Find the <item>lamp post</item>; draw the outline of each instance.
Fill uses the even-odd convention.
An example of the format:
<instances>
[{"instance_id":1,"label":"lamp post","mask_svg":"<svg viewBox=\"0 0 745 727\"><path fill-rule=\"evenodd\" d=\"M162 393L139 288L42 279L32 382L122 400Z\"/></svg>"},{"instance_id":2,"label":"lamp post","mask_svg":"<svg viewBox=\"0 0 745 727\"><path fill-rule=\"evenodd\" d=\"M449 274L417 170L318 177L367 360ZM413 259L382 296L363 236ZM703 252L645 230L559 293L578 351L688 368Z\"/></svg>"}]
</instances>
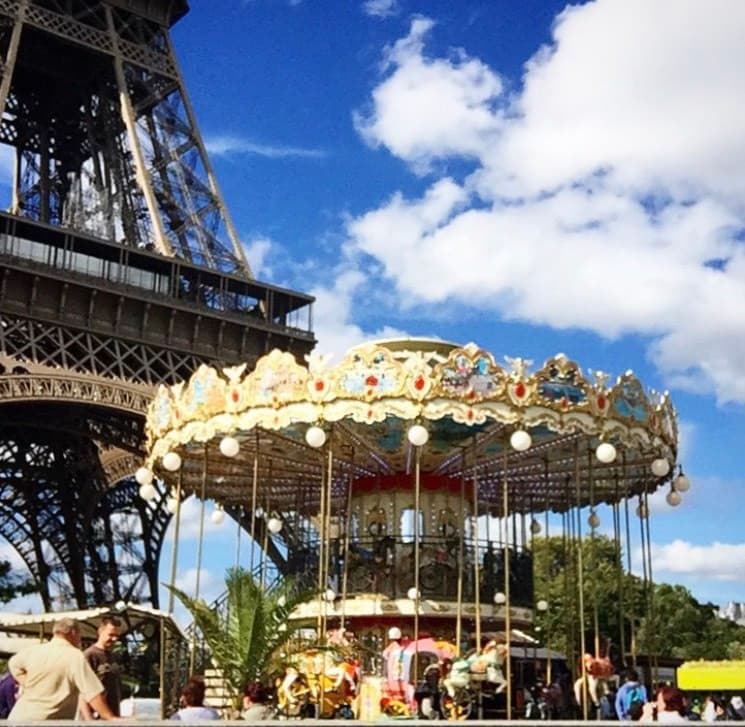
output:
<instances>
[{"instance_id":1,"label":"lamp post","mask_svg":"<svg viewBox=\"0 0 745 727\"><path fill-rule=\"evenodd\" d=\"M536 610L541 616L541 621L543 621L542 629L545 634L544 643L546 651L546 686L548 687L551 683L551 656L549 638L549 633L545 623L545 616L548 610L549 606L548 602L544 599L539 599L536 604Z\"/></svg>"}]
</instances>

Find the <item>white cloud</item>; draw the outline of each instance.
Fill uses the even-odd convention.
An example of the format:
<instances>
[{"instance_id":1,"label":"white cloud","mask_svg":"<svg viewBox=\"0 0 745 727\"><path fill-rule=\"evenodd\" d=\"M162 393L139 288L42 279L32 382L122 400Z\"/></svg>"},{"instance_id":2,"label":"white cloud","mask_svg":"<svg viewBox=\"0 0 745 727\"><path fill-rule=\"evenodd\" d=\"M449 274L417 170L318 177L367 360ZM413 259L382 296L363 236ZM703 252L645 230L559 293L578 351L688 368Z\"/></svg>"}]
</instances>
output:
<instances>
[{"instance_id":1,"label":"white cloud","mask_svg":"<svg viewBox=\"0 0 745 727\"><path fill-rule=\"evenodd\" d=\"M263 237L257 237L244 244L244 248L246 256L254 276L259 279L272 279L272 273L271 268L266 264L270 257L270 253L273 252L273 242L269 238Z\"/></svg>"},{"instance_id":2,"label":"white cloud","mask_svg":"<svg viewBox=\"0 0 745 727\"><path fill-rule=\"evenodd\" d=\"M310 158L322 158L327 155L323 150L281 145L262 144L243 138L230 136L205 137L205 145L208 153L213 156L226 156L242 154L247 154L272 158L287 158L291 157Z\"/></svg>"},{"instance_id":3,"label":"white cloud","mask_svg":"<svg viewBox=\"0 0 745 727\"><path fill-rule=\"evenodd\" d=\"M400 9L398 0L367 0L363 3L362 8L364 13L370 16L381 18L391 17L399 13Z\"/></svg>"},{"instance_id":4,"label":"white cloud","mask_svg":"<svg viewBox=\"0 0 745 727\"><path fill-rule=\"evenodd\" d=\"M409 34L385 51L382 81L372 92L371 107L356 117L357 128L370 145L383 146L421 173L445 166L450 158L471 160L471 173L438 175L420 198L407 199L396 193L384 205L348 222L347 255L371 255L408 304L451 300L499 312L504 318L561 328L580 327L608 337L635 332L650 337L650 357L675 385L712 389L721 401L745 401L745 248L740 237L745 226L745 177L740 173L745 164L745 77L739 71L745 64L745 6L721 0L712 3L630 0L607 0L568 8L556 21L552 46L543 48L526 64L522 89L507 99L498 73L460 49L443 58L426 57L425 40L436 29L430 19L415 18Z\"/></svg>"},{"instance_id":5,"label":"white cloud","mask_svg":"<svg viewBox=\"0 0 745 727\"><path fill-rule=\"evenodd\" d=\"M484 144L498 128L499 121L490 107L502 90L501 80L485 64L460 54L454 59L428 59L423 54L424 39L434 24L427 18L417 18L412 22L410 34L387 50L385 56L385 67L395 69L373 92L373 106L370 113L355 115L357 129L371 146L384 145L393 153L425 170L434 158L458 155L477 157L483 152Z\"/></svg>"},{"instance_id":6,"label":"white cloud","mask_svg":"<svg viewBox=\"0 0 745 727\"><path fill-rule=\"evenodd\" d=\"M652 551L653 573L664 572L673 574L694 576L698 579L742 582L745 578L745 543L731 544L716 542L705 545L697 545L676 538L672 543L661 545L654 545Z\"/></svg>"},{"instance_id":7,"label":"white cloud","mask_svg":"<svg viewBox=\"0 0 745 727\"><path fill-rule=\"evenodd\" d=\"M372 333L364 331L361 327L350 322L354 317L353 307L359 298L357 294L366 277L361 272L351 269L342 269L332 278L334 282L331 287L319 287L310 292L317 298L314 307L314 331L318 339L317 350L322 353L333 354L336 362L340 361L342 356L350 347L363 342L376 339L406 338L405 332L386 325Z\"/></svg>"},{"instance_id":8,"label":"white cloud","mask_svg":"<svg viewBox=\"0 0 745 727\"><path fill-rule=\"evenodd\" d=\"M198 541L202 514L202 502L196 496L190 496L182 502L180 515L179 536L180 541L191 539ZM222 524L214 524L210 517L215 508L213 501L206 501L204 509L204 534L205 538L209 537L211 541L222 538L229 539L234 539L236 525L232 519L226 516ZM166 535L166 541L170 543L173 539L173 531L175 527L175 518L171 518Z\"/></svg>"},{"instance_id":9,"label":"white cloud","mask_svg":"<svg viewBox=\"0 0 745 727\"><path fill-rule=\"evenodd\" d=\"M221 594L225 587L224 580L216 578L213 573L203 568L198 570L195 567L181 572L177 578L175 584L176 588L180 589L193 598L196 593L196 588L197 574L199 574L199 597L209 603L214 600Z\"/></svg>"}]
</instances>

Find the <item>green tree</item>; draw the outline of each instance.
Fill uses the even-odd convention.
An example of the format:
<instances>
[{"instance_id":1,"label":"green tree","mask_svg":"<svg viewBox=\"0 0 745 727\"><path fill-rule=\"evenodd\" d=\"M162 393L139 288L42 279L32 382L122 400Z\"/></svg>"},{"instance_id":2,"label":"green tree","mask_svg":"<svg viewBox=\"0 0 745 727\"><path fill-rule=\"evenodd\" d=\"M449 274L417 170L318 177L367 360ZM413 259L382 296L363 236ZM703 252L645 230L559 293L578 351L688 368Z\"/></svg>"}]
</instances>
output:
<instances>
[{"instance_id":1,"label":"green tree","mask_svg":"<svg viewBox=\"0 0 745 727\"><path fill-rule=\"evenodd\" d=\"M686 588L678 585L659 584L654 587L653 601L648 615L640 624L640 644L650 653L687 659L704 659L717 660L734 658L743 651L737 645L745 641L745 628L718 616L716 606L710 603L704 604L698 602Z\"/></svg>"},{"instance_id":2,"label":"green tree","mask_svg":"<svg viewBox=\"0 0 745 727\"><path fill-rule=\"evenodd\" d=\"M7 603L18 596L25 595L38 592L38 586L31 578L13 573L11 564L7 561L0 561L0 603Z\"/></svg>"},{"instance_id":3,"label":"green tree","mask_svg":"<svg viewBox=\"0 0 745 727\"><path fill-rule=\"evenodd\" d=\"M585 630L587 651L592 651L595 631L619 645L623 642L627 654L632 650L632 640L638 654L675 657L683 659L724 659L745 657L745 627L718 618L714 604L700 604L684 586L650 583L623 571L623 555L610 538L595 535L581 540L558 537L534 539L533 547L536 600L545 599L549 605L549 610L538 618L546 640L554 648L576 661L580 648L580 622ZM581 623L578 561L582 560L584 617Z\"/></svg>"},{"instance_id":4,"label":"green tree","mask_svg":"<svg viewBox=\"0 0 745 727\"><path fill-rule=\"evenodd\" d=\"M578 657L581 643L580 636L583 629L586 639L586 651L594 651L593 636L597 633L619 645L623 642L627 651L630 647L633 625L644 613L644 588L641 580L623 572L622 556L613 540L601 535L580 540L560 537L536 538L533 543L534 571L536 600L545 599L550 607L541 618L541 625L546 639L552 647L567 654L572 660ZM584 617L580 620L580 594L584 606ZM582 588L580 593L579 565L582 561Z\"/></svg>"},{"instance_id":5,"label":"green tree","mask_svg":"<svg viewBox=\"0 0 745 727\"><path fill-rule=\"evenodd\" d=\"M293 609L306 598L289 581L281 582L269 587L264 587L256 581L250 572L242 568L230 568L226 575L226 593L223 605L217 610L201 599L193 599L179 589L173 588L174 593L189 611L197 628L201 631L215 664L221 671L236 708L247 682L264 678L270 673L273 657L287 642L297 628L288 618Z\"/></svg>"}]
</instances>

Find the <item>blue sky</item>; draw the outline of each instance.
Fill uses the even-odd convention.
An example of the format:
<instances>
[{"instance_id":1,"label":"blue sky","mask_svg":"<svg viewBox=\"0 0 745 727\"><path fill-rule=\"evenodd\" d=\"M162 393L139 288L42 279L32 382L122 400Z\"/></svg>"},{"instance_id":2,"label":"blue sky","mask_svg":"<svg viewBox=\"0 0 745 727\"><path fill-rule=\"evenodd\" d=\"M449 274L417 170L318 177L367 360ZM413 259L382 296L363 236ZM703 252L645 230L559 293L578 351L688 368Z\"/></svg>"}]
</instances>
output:
<instances>
[{"instance_id":1,"label":"blue sky","mask_svg":"<svg viewBox=\"0 0 745 727\"><path fill-rule=\"evenodd\" d=\"M615 376L632 368L649 387L671 391L681 421L681 460L694 485L679 507L654 506L651 523L655 580L683 583L702 601L745 601L744 477L740 459L745 431L745 100L745 5L735 0L607 0L575 5L539 0L192 0L192 10L173 30L173 40L199 124L225 198L258 278L316 294L314 322L321 350L338 354L359 341L404 334L476 342L496 354L532 358L537 366L557 352ZM235 529L210 529L204 592L217 594L224 564L216 554L234 541ZM182 550L183 571L193 557L188 543Z\"/></svg>"},{"instance_id":2,"label":"blue sky","mask_svg":"<svg viewBox=\"0 0 745 727\"><path fill-rule=\"evenodd\" d=\"M651 515L655 579L686 584L703 601L745 600L745 540L740 519L745 503L741 457L745 418L745 205L745 123L745 6L736 2L612 0L569 6L544 0L410 0L366 2L351 0L222 0L218 4L197 2L173 33L183 72L224 193L258 277L316 294L315 326L321 350L338 354L354 343L399 333L478 343L496 354L527 357L539 364L561 350L587 368L618 374L632 368L650 388L671 391L681 419L681 461L694 484L676 510L660 502Z\"/></svg>"}]
</instances>

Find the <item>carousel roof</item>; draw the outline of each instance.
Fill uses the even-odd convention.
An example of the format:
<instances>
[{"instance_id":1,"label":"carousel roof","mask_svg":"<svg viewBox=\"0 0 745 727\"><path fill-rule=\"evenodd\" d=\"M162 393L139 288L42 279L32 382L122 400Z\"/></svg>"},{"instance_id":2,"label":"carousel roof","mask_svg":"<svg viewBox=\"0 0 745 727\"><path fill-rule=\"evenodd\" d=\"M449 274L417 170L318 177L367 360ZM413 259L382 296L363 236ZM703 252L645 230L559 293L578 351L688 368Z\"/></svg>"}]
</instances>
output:
<instances>
[{"instance_id":1,"label":"carousel roof","mask_svg":"<svg viewBox=\"0 0 745 727\"><path fill-rule=\"evenodd\" d=\"M646 390L631 371L613 381L603 372L590 372L589 378L565 355L557 354L531 373L529 360L505 357L506 366L498 365L493 354L473 344L459 346L438 341L402 340L364 344L349 350L340 363L332 366L327 357L312 352L302 366L291 354L275 350L260 359L250 373L245 365L221 369L201 366L188 381L159 389L148 411L148 467L158 476L173 482L175 475L164 468L162 456L175 451L181 458L180 474L183 491L202 492L227 506L246 505L256 481L259 502L278 510L319 511L319 482L331 472L333 508L342 509L349 486L361 481L406 483L416 451L424 481L463 481L476 488L480 508L498 508L506 483L512 512L563 511L575 506L614 501L652 491L670 477L677 453L677 417L668 395ZM406 436L414 423L426 427L429 441L418 449ZM309 446L305 435L320 426L327 436L321 448ZM527 449L516 451L516 430L530 434ZM234 437L240 445L236 455L221 440ZM606 446L602 463L595 454L599 444L611 445L612 461Z\"/></svg>"}]
</instances>

